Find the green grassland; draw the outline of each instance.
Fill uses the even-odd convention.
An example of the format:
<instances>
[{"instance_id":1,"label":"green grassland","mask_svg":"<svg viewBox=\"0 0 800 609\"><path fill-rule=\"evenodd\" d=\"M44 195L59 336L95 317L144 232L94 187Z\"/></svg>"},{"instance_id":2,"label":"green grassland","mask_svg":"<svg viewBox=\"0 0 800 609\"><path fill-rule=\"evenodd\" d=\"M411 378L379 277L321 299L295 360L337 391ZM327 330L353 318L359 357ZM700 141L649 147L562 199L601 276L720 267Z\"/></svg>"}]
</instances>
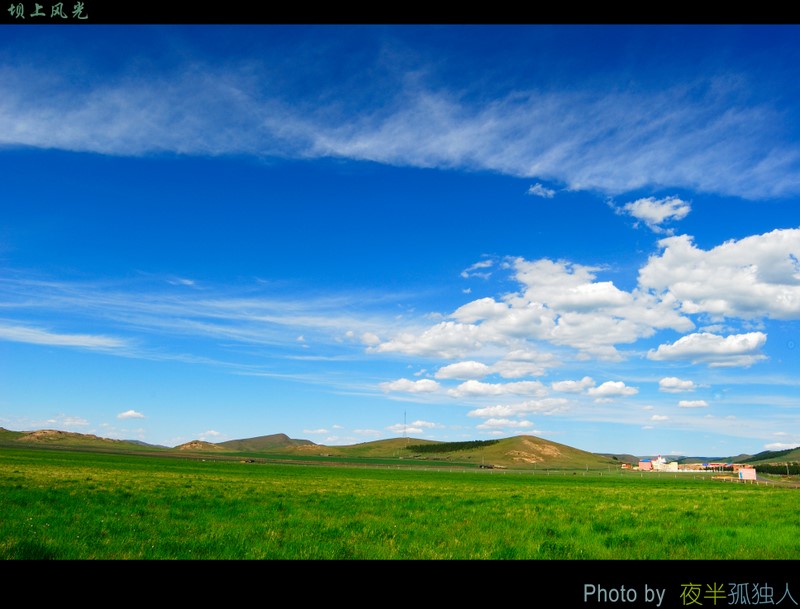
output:
<instances>
[{"instance_id":1,"label":"green grassland","mask_svg":"<svg viewBox=\"0 0 800 609\"><path fill-rule=\"evenodd\" d=\"M370 458L348 455L337 463L324 456L282 462L209 454L141 453L9 446L12 437L0 449L0 559L109 560L260 560L345 560L642 559L753 560L800 558L800 516L797 489L771 484L724 483L706 475L627 472L601 463L591 468L577 461L574 468L480 469L475 463L480 454L456 463L381 457Z\"/></svg>"}]
</instances>

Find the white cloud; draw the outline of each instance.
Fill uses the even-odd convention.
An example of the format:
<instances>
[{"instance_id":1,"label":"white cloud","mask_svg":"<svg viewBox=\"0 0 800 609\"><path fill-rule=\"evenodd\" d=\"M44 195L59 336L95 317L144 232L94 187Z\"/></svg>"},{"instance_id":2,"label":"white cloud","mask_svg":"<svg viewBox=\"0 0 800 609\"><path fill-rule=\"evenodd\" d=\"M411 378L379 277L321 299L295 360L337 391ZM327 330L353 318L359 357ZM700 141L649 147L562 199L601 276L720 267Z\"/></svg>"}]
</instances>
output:
<instances>
[{"instance_id":1,"label":"white cloud","mask_svg":"<svg viewBox=\"0 0 800 609\"><path fill-rule=\"evenodd\" d=\"M544 198L552 198L555 194L554 190L546 187L539 183L530 186L528 190L527 189L527 194Z\"/></svg>"},{"instance_id":2,"label":"white cloud","mask_svg":"<svg viewBox=\"0 0 800 609\"><path fill-rule=\"evenodd\" d=\"M166 281L172 285L192 286L196 286L196 281L191 279L185 278L175 278L173 279L169 279Z\"/></svg>"},{"instance_id":3,"label":"white cloud","mask_svg":"<svg viewBox=\"0 0 800 609\"><path fill-rule=\"evenodd\" d=\"M456 309L450 316L458 322L467 323L472 323L479 321L497 319L501 319L507 315L510 307L506 304L496 302L494 299L486 297L473 301Z\"/></svg>"},{"instance_id":4,"label":"white cloud","mask_svg":"<svg viewBox=\"0 0 800 609\"><path fill-rule=\"evenodd\" d=\"M471 360L459 362L442 367L434 374L437 379L477 380L492 374L498 374L504 379L519 378L529 376L540 376L544 374L547 368L558 364L555 358L549 353L534 352L529 350L514 350L505 355L504 358L490 365Z\"/></svg>"},{"instance_id":5,"label":"white cloud","mask_svg":"<svg viewBox=\"0 0 800 609\"><path fill-rule=\"evenodd\" d=\"M502 302L489 297L477 299L457 308L447 319L420 332L402 331L390 339L370 348L370 352L392 352L454 359L476 354L483 349L496 348L532 353L531 341L547 341L557 346L567 346L579 350L582 356L613 360L622 359L615 346L651 336L657 329L672 329L683 332L694 329L692 321L678 313L672 299L659 300L655 295L641 291L625 292L608 281L594 281L596 268L545 259L530 261L515 257L504 265L511 270L520 287L520 291L504 295ZM528 374L542 374L545 368L556 363L554 358L542 355L536 360L537 366L528 366ZM517 372L510 363L494 369L508 377L521 373L518 357Z\"/></svg>"},{"instance_id":6,"label":"white cloud","mask_svg":"<svg viewBox=\"0 0 800 609\"><path fill-rule=\"evenodd\" d=\"M422 420L416 420L409 424L415 428L431 429L441 427L441 426L433 422Z\"/></svg>"},{"instance_id":7,"label":"white cloud","mask_svg":"<svg viewBox=\"0 0 800 609\"><path fill-rule=\"evenodd\" d=\"M643 288L652 290L663 298L670 297L678 303L682 312L689 314L707 313L713 315L750 319L767 318L787 320L800 319L800 229L777 229L771 232L726 242L708 251L697 248L690 237L685 235L665 238L658 242L663 250L660 255L651 256L647 264L639 271L639 283Z\"/></svg>"},{"instance_id":8,"label":"white cloud","mask_svg":"<svg viewBox=\"0 0 800 609\"><path fill-rule=\"evenodd\" d=\"M638 220L642 221L652 230L656 232L665 232L662 226L665 222L684 219L691 209L690 204L677 197L671 197L660 199L651 197L636 200L623 206L624 211Z\"/></svg>"},{"instance_id":9,"label":"white cloud","mask_svg":"<svg viewBox=\"0 0 800 609\"><path fill-rule=\"evenodd\" d=\"M772 443L764 445L764 449L775 451L783 450L787 450L796 448L800 445L796 444L778 443Z\"/></svg>"},{"instance_id":10,"label":"white cloud","mask_svg":"<svg viewBox=\"0 0 800 609\"><path fill-rule=\"evenodd\" d=\"M682 400L677 403L680 408L700 408L707 407L708 403L704 400Z\"/></svg>"},{"instance_id":11,"label":"white cloud","mask_svg":"<svg viewBox=\"0 0 800 609\"><path fill-rule=\"evenodd\" d=\"M172 153L204 155L243 154L297 158L339 157L402 166L489 171L530 179L557 180L571 190L588 189L611 193L666 186L758 198L798 193L798 149L776 102L750 103L747 79L716 79L711 87L705 78L695 84L665 82L655 90L613 87L599 82L602 94L587 82L577 87L533 87L529 82L514 82L513 92L492 97L448 90L438 79L427 83L424 75L437 72L423 66L396 88L377 78L354 90L351 78L339 83L322 83L289 105L275 85L307 72L288 49L275 46L275 54L234 62L186 56L186 62L160 74L149 70L145 78L134 67L105 82L85 75L99 73L90 56L75 53L70 65L49 66L46 62L7 62L0 67L0 144L121 155ZM356 100L377 99L375 107L356 106Z\"/></svg>"},{"instance_id":12,"label":"white cloud","mask_svg":"<svg viewBox=\"0 0 800 609\"><path fill-rule=\"evenodd\" d=\"M578 393L595 385L595 381L589 376L584 376L581 380L577 381L573 380L560 381L552 382L551 385L552 389L556 391L570 393Z\"/></svg>"},{"instance_id":13,"label":"white cloud","mask_svg":"<svg viewBox=\"0 0 800 609\"><path fill-rule=\"evenodd\" d=\"M548 324L540 324L539 337L544 337L556 344L574 347L591 356L612 359L619 358L613 346L622 343L630 343L653 334L656 329L692 330L695 325L676 311L672 302L638 290L627 292L620 290L609 281L594 282L598 268L547 259L532 261L517 258L513 262L517 280L524 286L524 291L507 299L512 306L543 304L547 307L541 317L548 320Z\"/></svg>"},{"instance_id":14,"label":"white cloud","mask_svg":"<svg viewBox=\"0 0 800 609\"><path fill-rule=\"evenodd\" d=\"M421 434L428 430L442 427L443 426L433 422L422 420L418 420L405 424L399 423L386 427L386 429L398 435ZM381 435L376 432L372 432L371 435Z\"/></svg>"},{"instance_id":15,"label":"white cloud","mask_svg":"<svg viewBox=\"0 0 800 609\"><path fill-rule=\"evenodd\" d=\"M430 393L438 391L440 387L437 382L429 379L424 379L416 381L405 379L400 379L393 381L380 383L380 388L385 392L397 392L420 393Z\"/></svg>"},{"instance_id":16,"label":"white cloud","mask_svg":"<svg viewBox=\"0 0 800 609\"><path fill-rule=\"evenodd\" d=\"M490 368L492 372L497 373L504 378L519 378L527 376L540 376L544 374L548 368L557 366L559 363L553 355L549 353L529 350L530 349L519 349L508 352L502 359L492 364Z\"/></svg>"},{"instance_id":17,"label":"white cloud","mask_svg":"<svg viewBox=\"0 0 800 609\"><path fill-rule=\"evenodd\" d=\"M94 349L112 349L126 346L127 342L121 339L99 335L81 334L61 334L35 328L10 325L0 325L0 340L6 340L16 342L56 346L79 347Z\"/></svg>"},{"instance_id":18,"label":"white cloud","mask_svg":"<svg viewBox=\"0 0 800 609\"><path fill-rule=\"evenodd\" d=\"M620 381L606 381L599 386L587 389L587 394L594 397L598 400L605 401L612 398L630 396L638 393L638 389L634 387L626 386L624 382Z\"/></svg>"},{"instance_id":19,"label":"white cloud","mask_svg":"<svg viewBox=\"0 0 800 609\"><path fill-rule=\"evenodd\" d=\"M652 415L650 419L650 420L655 421L664 421L669 420L669 417L664 415Z\"/></svg>"},{"instance_id":20,"label":"white cloud","mask_svg":"<svg viewBox=\"0 0 800 609\"><path fill-rule=\"evenodd\" d=\"M519 395L541 396L547 394L543 384L537 381L523 381L507 383L486 383L475 380L467 380L454 389L448 390L448 394L454 397L475 397L514 394Z\"/></svg>"},{"instance_id":21,"label":"white cloud","mask_svg":"<svg viewBox=\"0 0 800 609\"><path fill-rule=\"evenodd\" d=\"M198 439L205 441L211 441L208 439L218 439L223 435L219 432L214 430L209 430L204 432L203 432L198 435Z\"/></svg>"},{"instance_id":22,"label":"white cloud","mask_svg":"<svg viewBox=\"0 0 800 609\"><path fill-rule=\"evenodd\" d=\"M371 347L377 345L381 342L380 338L375 334L371 332L364 332L361 336L361 340L362 344L366 345ZM352 331L348 333L352 335Z\"/></svg>"},{"instance_id":23,"label":"white cloud","mask_svg":"<svg viewBox=\"0 0 800 609\"><path fill-rule=\"evenodd\" d=\"M567 411L569 405L569 401L562 398L544 398L536 400L528 400L514 404L500 404L488 407L478 408L468 412L468 416L485 418L492 417L500 417L523 416L528 414L535 413L547 416Z\"/></svg>"},{"instance_id":24,"label":"white cloud","mask_svg":"<svg viewBox=\"0 0 800 609\"><path fill-rule=\"evenodd\" d=\"M478 277L483 279L487 279L491 276L491 272L482 270L490 268L494 265L494 261L490 260L483 260L475 263L460 273L463 278Z\"/></svg>"},{"instance_id":25,"label":"white cloud","mask_svg":"<svg viewBox=\"0 0 800 609\"><path fill-rule=\"evenodd\" d=\"M117 415L118 420L119 419L141 418L145 418L143 414L131 409L121 413Z\"/></svg>"},{"instance_id":26,"label":"white cloud","mask_svg":"<svg viewBox=\"0 0 800 609\"><path fill-rule=\"evenodd\" d=\"M391 339L374 346L367 347L369 352L380 353L401 353L409 355L435 356L448 359L461 357L479 349L482 345L481 340L482 331L478 326L447 321L435 325L419 334L415 334L411 332L401 332Z\"/></svg>"},{"instance_id":27,"label":"white cloud","mask_svg":"<svg viewBox=\"0 0 800 609\"><path fill-rule=\"evenodd\" d=\"M59 419L52 420L52 423L58 423L63 426L67 428L78 427L85 427L89 426L89 421L81 417L71 416L64 416Z\"/></svg>"},{"instance_id":28,"label":"white cloud","mask_svg":"<svg viewBox=\"0 0 800 609\"><path fill-rule=\"evenodd\" d=\"M464 361L445 366L441 368L435 373L435 377L439 379L457 379L461 380L472 379L479 379L484 377L491 373L490 367L480 362L474 361Z\"/></svg>"},{"instance_id":29,"label":"white cloud","mask_svg":"<svg viewBox=\"0 0 800 609\"><path fill-rule=\"evenodd\" d=\"M491 428L500 429L506 428L515 429L528 429L534 426L532 422L525 420L520 421L508 419L501 419L491 418L476 426L477 429L493 429Z\"/></svg>"},{"instance_id":30,"label":"white cloud","mask_svg":"<svg viewBox=\"0 0 800 609\"><path fill-rule=\"evenodd\" d=\"M682 380L676 377L666 377L659 380L659 390L663 392L673 393L693 391L698 387L692 380Z\"/></svg>"},{"instance_id":31,"label":"white cloud","mask_svg":"<svg viewBox=\"0 0 800 609\"><path fill-rule=\"evenodd\" d=\"M649 350L647 357L652 360L661 361L681 361L686 360L696 363L705 363L712 367L749 366L766 357L756 352L766 343L766 334L759 332L745 333L724 337L708 333L695 333L682 337L672 344L662 344L655 350Z\"/></svg>"}]
</instances>

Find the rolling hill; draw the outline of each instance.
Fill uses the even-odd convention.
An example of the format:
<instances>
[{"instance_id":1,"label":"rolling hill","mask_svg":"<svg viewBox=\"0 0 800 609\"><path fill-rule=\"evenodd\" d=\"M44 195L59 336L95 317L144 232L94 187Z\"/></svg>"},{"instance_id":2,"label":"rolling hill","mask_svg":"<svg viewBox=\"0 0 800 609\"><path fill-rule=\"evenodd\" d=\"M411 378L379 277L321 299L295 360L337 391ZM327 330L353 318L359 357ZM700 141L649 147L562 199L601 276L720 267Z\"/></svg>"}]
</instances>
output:
<instances>
[{"instance_id":1,"label":"rolling hill","mask_svg":"<svg viewBox=\"0 0 800 609\"><path fill-rule=\"evenodd\" d=\"M79 450L107 450L138 453L152 451L162 454L187 454L223 456L229 454L232 458L243 455L289 458L394 459L415 462L443 462L453 465L517 468L588 469L606 468L619 464L615 459L591 453L532 436L518 436L497 440L453 443L409 438L395 438L342 446L319 445L307 440L293 439L282 433L217 443L195 440L170 449L131 441L106 439L94 435L54 430L42 430L30 432L16 432L0 428L0 445L22 445Z\"/></svg>"},{"instance_id":2,"label":"rolling hill","mask_svg":"<svg viewBox=\"0 0 800 609\"><path fill-rule=\"evenodd\" d=\"M533 436L525 435L485 441L447 442L409 438L393 438L348 445L326 446L302 439L293 439L282 433L216 443L194 440L172 448L147 444L137 441L102 438L94 435L48 429L28 432L12 431L0 427L0 446L24 446L70 450L105 451L207 457L238 459L244 456L273 459L299 459L316 461L375 460L397 460L406 463L445 463L453 466L522 469L603 469L619 467L623 463L635 463L638 457L628 454L593 453ZM800 447L787 451L766 451L753 456L745 455L713 459L714 461L745 462L762 464L796 462L800 461ZM683 461L708 460L702 457L681 457Z\"/></svg>"}]
</instances>

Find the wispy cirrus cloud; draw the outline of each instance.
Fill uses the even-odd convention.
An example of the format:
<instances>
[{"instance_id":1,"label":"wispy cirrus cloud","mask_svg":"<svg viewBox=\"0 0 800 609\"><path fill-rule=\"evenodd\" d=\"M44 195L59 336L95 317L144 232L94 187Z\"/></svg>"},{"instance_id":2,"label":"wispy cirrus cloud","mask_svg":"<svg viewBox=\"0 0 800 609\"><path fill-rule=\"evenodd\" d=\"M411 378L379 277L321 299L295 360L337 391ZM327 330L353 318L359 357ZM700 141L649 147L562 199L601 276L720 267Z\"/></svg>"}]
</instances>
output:
<instances>
[{"instance_id":1,"label":"wispy cirrus cloud","mask_svg":"<svg viewBox=\"0 0 800 609\"><path fill-rule=\"evenodd\" d=\"M364 357L363 345L357 337L371 334L372 329L387 332L398 323L393 315L381 309L386 294L317 294L282 296L255 283L235 286L208 283L201 292L186 292L186 285L175 286L158 278L135 279L115 282L54 280L8 270L0 280L0 340L69 348L89 349L114 355L158 361L169 360L220 367L239 374L280 376L266 364L277 356L289 361L318 360L333 361L337 358ZM295 372L284 372L286 378L300 378Z\"/></svg>"},{"instance_id":2,"label":"wispy cirrus cloud","mask_svg":"<svg viewBox=\"0 0 800 609\"><path fill-rule=\"evenodd\" d=\"M102 335L84 334L75 334L59 333L33 327L9 324L0 322L0 340L5 340L15 342L45 345L105 350L110 350L125 347L129 344L127 340Z\"/></svg>"},{"instance_id":3,"label":"wispy cirrus cloud","mask_svg":"<svg viewBox=\"0 0 800 609\"><path fill-rule=\"evenodd\" d=\"M501 93L476 101L460 90L443 88L432 70L426 78L419 69L415 79L397 75L390 93L377 89L381 82L348 83L349 87L327 84L319 96L289 105L270 83L276 70L292 70L291 62L278 55L224 65L192 60L159 73L123 73L105 83L88 78L92 60L76 56L71 66L59 66L59 72L43 65L0 64L0 144L120 155L177 154L208 155L244 154L262 157L309 158L333 157L412 167L491 171L517 177L557 181L570 190L592 190L612 194L648 187L677 187L756 198L800 193L800 147L783 132L781 111L763 102L749 102L732 80L709 88L706 81L665 87L656 92L619 89L598 91L590 87L538 90L533 83L519 82L513 94ZM382 102L372 107L354 108L350 99L369 99L374 93ZM549 197L553 191L535 183L530 194Z\"/></svg>"}]
</instances>

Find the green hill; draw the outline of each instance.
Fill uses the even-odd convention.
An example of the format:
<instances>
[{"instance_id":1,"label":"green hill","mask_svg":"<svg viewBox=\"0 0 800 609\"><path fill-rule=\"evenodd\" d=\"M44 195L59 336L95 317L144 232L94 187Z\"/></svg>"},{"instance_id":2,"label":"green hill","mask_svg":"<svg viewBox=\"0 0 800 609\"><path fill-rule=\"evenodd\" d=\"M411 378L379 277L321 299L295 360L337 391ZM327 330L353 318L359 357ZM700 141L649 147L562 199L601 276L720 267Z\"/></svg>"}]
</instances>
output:
<instances>
[{"instance_id":1,"label":"green hill","mask_svg":"<svg viewBox=\"0 0 800 609\"><path fill-rule=\"evenodd\" d=\"M136 454L156 453L160 455L215 454L216 458L263 457L273 459L301 459L344 461L360 460L401 461L405 464L421 463L445 463L455 466L547 470L581 470L618 468L624 463L635 463L639 458L628 454L596 454L533 436L524 435L494 440L478 441L447 442L410 438L393 438L341 446L326 446L302 439L293 439L282 433L215 443L196 440L172 448L147 444L136 441L103 438L93 435L47 429L28 432L13 431L0 427L0 446L23 446L72 450L127 452ZM800 447L782 451L765 451L752 456L743 454L728 458L683 457L684 462L703 461L743 462L763 465L795 463L800 462Z\"/></svg>"},{"instance_id":2,"label":"green hill","mask_svg":"<svg viewBox=\"0 0 800 609\"><path fill-rule=\"evenodd\" d=\"M748 457L748 458L742 461L744 463L758 464L781 463L793 462L795 463L800 462L800 447L794 447L796 448L778 451L764 451Z\"/></svg>"},{"instance_id":3,"label":"green hill","mask_svg":"<svg viewBox=\"0 0 800 609\"><path fill-rule=\"evenodd\" d=\"M220 447L226 450L241 452L260 452L291 447L318 446L309 440L296 439L292 439L284 433L276 434L261 436L245 439L234 440L216 443L215 446Z\"/></svg>"},{"instance_id":4,"label":"green hill","mask_svg":"<svg viewBox=\"0 0 800 609\"><path fill-rule=\"evenodd\" d=\"M616 460L532 436L516 436L509 438L489 441L461 442L440 442L409 438L398 438L369 442L348 446L318 447L333 456L444 462L456 465L490 466L501 468L526 469L603 469L620 466Z\"/></svg>"},{"instance_id":5,"label":"green hill","mask_svg":"<svg viewBox=\"0 0 800 609\"><path fill-rule=\"evenodd\" d=\"M17 445L15 446L25 445L43 448L52 448L99 451L104 450L135 452L165 451L169 449L132 441L104 438L91 434L85 434L48 429L26 432L15 432L0 428L0 444L8 446Z\"/></svg>"}]
</instances>

